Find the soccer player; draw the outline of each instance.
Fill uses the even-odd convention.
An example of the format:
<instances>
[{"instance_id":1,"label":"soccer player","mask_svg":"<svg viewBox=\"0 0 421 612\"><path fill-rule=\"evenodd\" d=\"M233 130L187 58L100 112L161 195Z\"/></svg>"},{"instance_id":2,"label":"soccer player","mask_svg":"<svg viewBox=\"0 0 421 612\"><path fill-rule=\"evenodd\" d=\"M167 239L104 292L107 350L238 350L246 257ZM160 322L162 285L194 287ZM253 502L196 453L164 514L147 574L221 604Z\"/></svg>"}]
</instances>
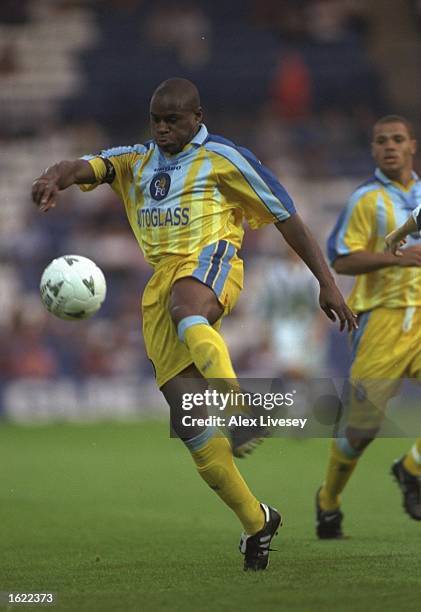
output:
<instances>
[{"instance_id":1,"label":"soccer player","mask_svg":"<svg viewBox=\"0 0 421 612\"><path fill-rule=\"evenodd\" d=\"M381 424L387 402L396 392L403 376L421 380L421 243L418 235L412 235L406 248L399 252L392 246L393 252L385 252L385 236L393 246L396 237L399 245L402 234L398 227L406 220L410 211L416 211L421 199L421 182L413 170L413 157L416 151L416 145L411 124L400 116L390 115L380 119L374 124L371 149L377 167L372 178L357 189L340 215L328 241L329 258L336 272L357 277L348 304L358 315L359 328L352 335L352 363L350 375L349 417L346 426L332 444L325 480L317 495L317 535L321 538L341 538L342 534L341 494L367 445L373 440ZM421 521L421 439L417 439L415 445L399 460L393 464L391 471L402 492L404 508L411 518ZM405 223L405 233L417 227L411 220L411 228Z\"/></svg>"},{"instance_id":2,"label":"soccer player","mask_svg":"<svg viewBox=\"0 0 421 612\"><path fill-rule=\"evenodd\" d=\"M194 84L184 79L169 79L158 86L151 98L150 117L152 140L143 144L113 148L75 161L62 161L48 168L33 184L33 199L43 212L56 206L57 192L75 184L88 191L103 183L109 184L122 200L132 229L146 259L155 269L142 298L143 330L147 354L154 366L157 383L170 406L172 425L189 450L203 479L237 515L244 528L239 550L245 555L244 569L264 570L268 563L269 545L281 521L280 513L255 499L233 462L233 452L238 455L251 448L253 439L241 447L232 449L227 439L216 435L214 429L200 426L191 427L189 434L181 425L183 392L192 392L192 379L197 381L198 391L205 388L207 379L236 380L235 374L226 345L219 331L222 319L235 305L242 287L243 265L237 253L242 241L244 217L253 229L272 223L313 271L320 284L320 305L330 319L339 318L341 328L355 329L355 317L343 300L320 250L310 232L296 213L290 196L271 173L248 151L219 136L210 135L202 121L199 93ZM204 408L198 406L188 413L195 418L207 416Z\"/></svg>"}]
</instances>

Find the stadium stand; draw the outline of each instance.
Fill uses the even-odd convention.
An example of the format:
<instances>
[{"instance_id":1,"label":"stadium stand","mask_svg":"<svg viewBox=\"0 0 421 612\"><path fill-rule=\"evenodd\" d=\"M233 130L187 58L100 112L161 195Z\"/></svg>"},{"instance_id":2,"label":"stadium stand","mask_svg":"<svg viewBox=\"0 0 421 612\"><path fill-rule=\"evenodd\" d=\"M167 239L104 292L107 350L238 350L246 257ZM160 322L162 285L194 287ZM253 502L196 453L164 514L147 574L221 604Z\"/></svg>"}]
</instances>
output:
<instances>
[{"instance_id":1,"label":"stadium stand","mask_svg":"<svg viewBox=\"0 0 421 612\"><path fill-rule=\"evenodd\" d=\"M148 137L147 112L150 93L163 78L179 74L195 81L201 91L210 128L250 147L277 173L295 199L299 209L322 243L338 210L370 166L366 143L371 119L388 108L388 73L383 62L373 56L378 15L371 15L362 2L342 3L311 0L300 2L225 2L222 7L212 2L65 1L29 0L18 3L2 1L0 12L0 139L3 150L0 163L0 328L3 340L0 349L0 408L20 380L66 381L122 377L126 380L151 381L152 371L144 353L139 325L138 300L150 272L131 236L123 213L113 194L105 187L86 197L74 189L62 195L60 208L42 219L30 201L30 184L43 168L57 159L70 158L114 144L141 142ZM74 251L92 257L105 269L109 287L108 298L100 314L91 321L79 323L83 334L75 334L73 324L65 326L43 311L36 293L42 269L53 257ZM226 329L236 362L248 373L259 370L258 360L274 363L280 375L283 367L274 347L263 343L254 364L247 359L250 349L241 327L255 316L253 294L265 262L281 251L276 233L270 230L247 234L244 246L247 280L245 295ZM327 357L320 360L322 372L344 373L347 366L347 351L332 329L324 331ZM414 20L400 24L414 45Z\"/></svg>"}]
</instances>

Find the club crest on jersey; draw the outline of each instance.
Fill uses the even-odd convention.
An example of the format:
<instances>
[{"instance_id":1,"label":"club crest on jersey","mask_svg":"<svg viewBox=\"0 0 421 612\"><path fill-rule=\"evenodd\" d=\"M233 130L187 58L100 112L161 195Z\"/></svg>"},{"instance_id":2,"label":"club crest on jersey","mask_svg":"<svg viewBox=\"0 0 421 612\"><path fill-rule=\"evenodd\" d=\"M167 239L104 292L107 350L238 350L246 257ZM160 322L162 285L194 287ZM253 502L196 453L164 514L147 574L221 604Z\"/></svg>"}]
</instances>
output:
<instances>
[{"instance_id":1,"label":"club crest on jersey","mask_svg":"<svg viewBox=\"0 0 421 612\"><path fill-rule=\"evenodd\" d=\"M163 200L167 195L169 191L171 183L171 179L170 175L164 172L162 172L155 175L152 180L150 184L150 192L151 196L154 200L159 201Z\"/></svg>"}]
</instances>

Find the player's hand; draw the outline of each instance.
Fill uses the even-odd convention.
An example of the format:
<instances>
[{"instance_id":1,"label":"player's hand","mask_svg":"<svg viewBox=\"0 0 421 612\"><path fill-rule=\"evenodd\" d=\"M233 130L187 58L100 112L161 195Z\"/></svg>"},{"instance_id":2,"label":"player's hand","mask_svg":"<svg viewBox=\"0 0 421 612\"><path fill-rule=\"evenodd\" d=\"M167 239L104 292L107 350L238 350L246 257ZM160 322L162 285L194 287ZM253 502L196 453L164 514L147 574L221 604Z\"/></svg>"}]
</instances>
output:
<instances>
[{"instance_id":1,"label":"player's hand","mask_svg":"<svg viewBox=\"0 0 421 612\"><path fill-rule=\"evenodd\" d=\"M399 250L406 242L405 238L400 239L395 231L390 232L385 238L385 245L386 243L385 250L389 251L393 254L397 256L402 256L402 252Z\"/></svg>"},{"instance_id":2,"label":"player's hand","mask_svg":"<svg viewBox=\"0 0 421 612\"><path fill-rule=\"evenodd\" d=\"M59 190L58 183L58 177L45 175L42 175L34 180L32 186L32 199L42 212L46 212L50 209L56 207L57 195Z\"/></svg>"},{"instance_id":3,"label":"player's hand","mask_svg":"<svg viewBox=\"0 0 421 612\"><path fill-rule=\"evenodd\" d=\"M399 266L404 267L421 267L421 245L417 245L406 248L402 251L398 251L399 255L399 258L397 262Z\"/></svg>"},{"instance_id":4,"label":"player's hand","mask_svg":"<svg viewBox=\"0 0 421 612\"><path fill-rule=\"evenodd\" d=\"M319 302L320 306L330 320L335 321L337 316L340 323L340 331L343 331L346 326L349 333L358 328L357 319L356 315L352 312L345 302L344 298L338 288L334 285L330 285L328 286L322 286L320 289Z\"/></svg>"}]
</instances>

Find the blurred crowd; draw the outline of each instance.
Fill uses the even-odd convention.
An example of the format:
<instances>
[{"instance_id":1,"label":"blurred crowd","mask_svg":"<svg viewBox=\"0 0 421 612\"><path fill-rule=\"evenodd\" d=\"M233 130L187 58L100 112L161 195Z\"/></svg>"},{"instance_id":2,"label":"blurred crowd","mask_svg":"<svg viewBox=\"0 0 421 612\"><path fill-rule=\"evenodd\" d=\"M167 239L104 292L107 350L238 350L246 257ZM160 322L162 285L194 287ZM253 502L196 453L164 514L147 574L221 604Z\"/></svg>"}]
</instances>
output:
<instances>
[{"instance_id":1,"label":"blurred crowd","mask_svg":"<svg viewBox=\"0 0 421 612\"><path fill-rule=\"evenodd\" d=\"M153 374L142 345L139 299L151 272L131 235L121 204L106 185L86 196L73 187L61 195L59 208L47 214L38 213L30 199L31 182L48 164L116 145L133 144L148 139L148 100L155 86L170 75L191 78L201 90L208 128L252 149L279 177L322 245L349 193L373 171L369 148L371 123L382 113L404 113L417 124L415 97L420 90L419 73L396 93L397 72L391 70L389 56L419 60L420 2L365 2L361 0L233 0L229 2L152 0L3 0L0 4L0 290L0 383L23 378L45 379L125 376L148 380ZM308 271L289 251L273 227L256 232L247 231L242 255L246 262L246 288L238 306L223 328L240 374L297 378L345 374L348 362L346 342L322 316L317 306L317 286ZM38 293L39 278L45 266L55 257L72 252L91 257L105 270L109 295L101 312L89 321L67 323L55 319L42 308ZM381 38L394 31L394 50L381 47ZM346 292L350 283L339 281Z\"/></svg>"}]
</instances>

